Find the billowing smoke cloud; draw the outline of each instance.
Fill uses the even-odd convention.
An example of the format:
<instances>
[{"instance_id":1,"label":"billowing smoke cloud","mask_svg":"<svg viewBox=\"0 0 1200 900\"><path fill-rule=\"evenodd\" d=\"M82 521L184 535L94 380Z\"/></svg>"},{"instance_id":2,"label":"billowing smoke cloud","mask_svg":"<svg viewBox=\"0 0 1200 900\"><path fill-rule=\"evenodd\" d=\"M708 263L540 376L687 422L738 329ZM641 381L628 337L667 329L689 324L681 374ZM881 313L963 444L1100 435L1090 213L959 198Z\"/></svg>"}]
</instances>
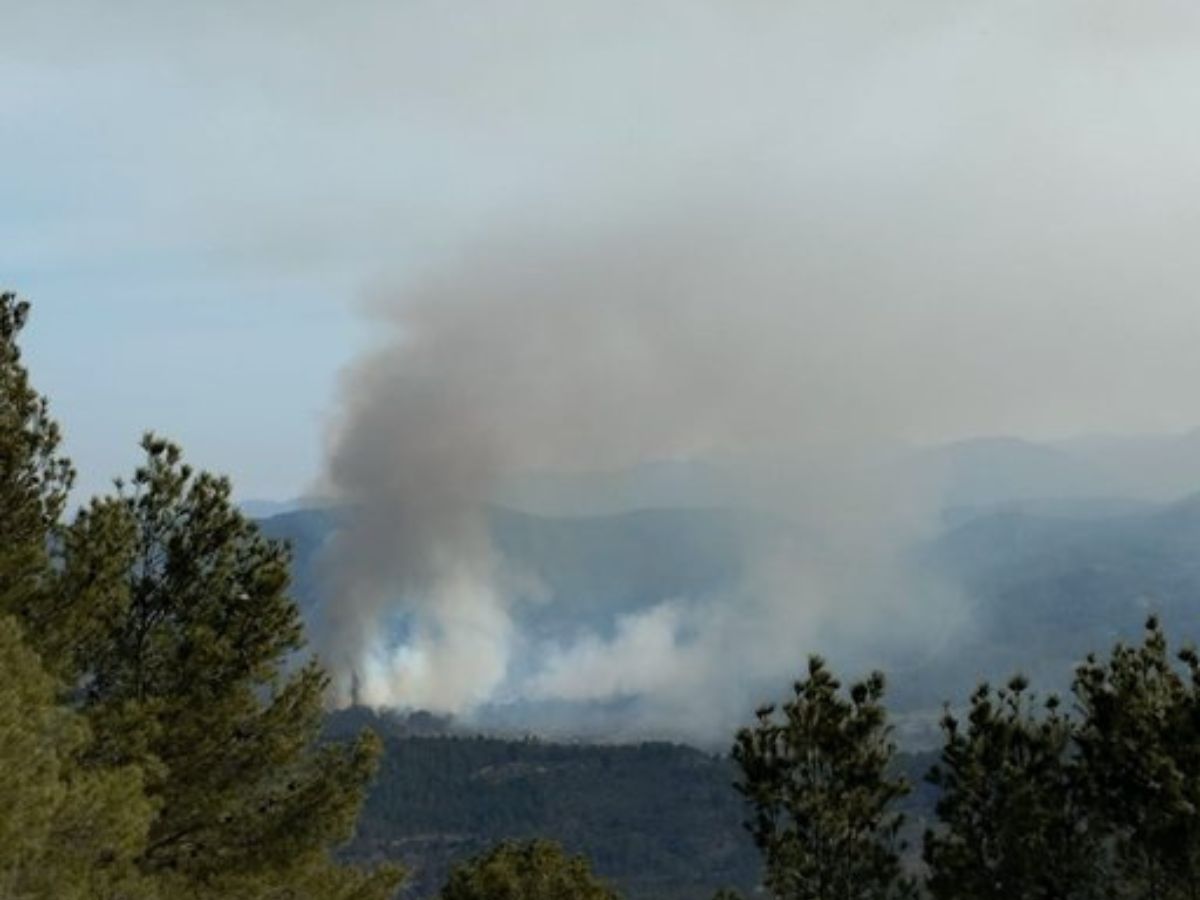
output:
<instances>
[{"instance_id":1,"label":"billowing smoke cloud","mask_svg":"<svg viewBox=\"0 0 1200 900\"><path fill-rule=\"evenodd\" d=\"M927 234L895 235L890 246L854 241L832 243L801 217L766 212L770 205L723 202L684 217L499 243L372 303L387 338L349 374L330 464L330 483L355 512L332 552L331 640L342 673L356 673L361 701L467 711L486 701L648 699L641 712L661 730L711 727L745 703L747 686L791 672L808 650L854 646L860 659L926 651L962 620L952 589L922 581L906 564L904 550L931 528L937 498L887 465L889 447L1034 422L1056 409L1122 393L1108 330L1082 336L1074 329L1113 296L1099 274L1056 283L1056 295L1021 293L1029 276L1012 263L1028 247L989 248L990 263L970 253L922 254ZM590 633L546 646L519 632L514 612L528 591L491 544L484 508L507 477L531 470L612 469L650 459L736 459L745 504L786 514L795 526L783 543L750 544L746 579L730 597L671 598L617 618L611 634Z\"/></svg>"},{"instance_id":2,"label":"billowing smoke cloud","mask_svg":"<svg viewBox=\"0 0 1200 900\"><path fill-rule=\"evenodd\" d=\"M462 710L505 693L540 699L593 700L658 692L716 674L713 663L743 655L793 663L831 604L880 592L887 557L921 525L895 483L870 484L864 450L893 435L914 413L891 403L895 366L877 371L846 339L872 317L887 314L833 289L828 259L812 259L791 243L785 222L710 216L692 223L649 223L644 229L563 237L496 249L375 305L396 336L351 373L346 384L347 409L331 456L330 481L355 512L332 552L332 643L365 701ZM520 573L508 572L489 540L485 506L505 479L525 471L608 468L677 457L736 458L745 470L770 476L770 502L749 478L740 487L747 503L787 510L825 543L768 554L753 567L754 578L779 582L744 586L764 607L695 606L678 597L618 622L612 640L586 634L575 647L531 648L515 635L510 604L521 601ZM509 679L517 647L538 657L523 661L524 682ZM864 585L817 583L854 574ZM770 571L789 558L788 577Z\"/></svg>"},{"instance_id":3,"label":"billowing smoke cloud","mask_svg":"<svg viewBox=\"0 0 1200 900\"><path fill-rule=\"evenodd\" d=\"M355 516L328 555L330 629L323 650L362 699L460 710L519 699L592 703L637 696L645 722L700 728L744 700L754 679L779 680L812 648L913 658L962 620L953 590L912 573L903 549L927 531L937 495L881 463L896 444L996 432L1042 437L1092 430L1151 431L1195 427L1200 268L1200 118L1191 113L1200 76L1200 6L1190 0L488 0L362 0L350 8L313 0L190 3L0 2L0 125L8 169L23 174L0 219L9 277L71 321L84 294L116 331L155 328L133 355L111 340L109 368L139 402L82 403L76 422L109 449L93 458L96 484L123 463L133 410L187 436L202 405L227 423L204 458L279 491L308 472L300 426L328 372L353 343L326 304L374 283L378 348L348 373L323 480ZM783 534L746 534L744 579L722 597L666 596L595 631L549 637L528 632L522 614L545 593L495 547L481 508L515 473L608 468L665 457L732 459L741 503L787 519ZM198 310L190 354L159 312L162 304ZM211 366L211 347L237 333L243 365ZM276 356L253 343L286 317L303 328L278 331ZM205 390L220 402L180 403L180 384ZM144 368L176 373L147 397ZM75 373L78 352L64 344L62 372ZM261 422L264 394L278 415Z\"/></svg>"},{"instance_id":4,"label":"billowing smoke cloud","mask_svg":"<svg viewBox=\"0 0 1200 900\"><path fill-rule=\"evenodd\" d=\"M316 0L224 0L179 4L61 0L52 4L0 2L0 127L8 169L22 175L0 222L6 274L51 314L93 346L83 350L56 341L67 374L79 353L102 354L108 377L54 396L79 406L74 434L96 490L125 463L127 436L152 419L249 491L281 495L312 474L308 429L331 373L354 349L355 337L336 305L374 281L404 285L414 270L472 258L500 235L559 230L572 223L660 221L697 196L772 197L802 221L773 241L877 274L888 299L921 317L929 297L957 289L969 305L998 280L1010 289L1000 302L1011 312L952 322L961 356L996 340L1016 351L1042 332L1041 360L1058 355L1057 377L1101 384L1018 423L1040 431L1174 429L1194 426L1193 356L1200 260L1193 247L1200 199L1200 118L1189 114L1200 78L1200 6L1187 0L901 0L358 0L352 10ZM193 343L161 336L163 306L197 311L186 329ZM115 334L97 342L75 311L85 293ZM1062 304L1071 309L1090 355L1079 365ZM215 342L236 344L235 359L214 370L207 355ZM1043 384L1009 362L1009 394ZM222 428L200 426L199 406L222 417ZM161 374L161 390L146 392L145 366ZM276 412L267 428L257 413L266 394ZM253 453L226 433L253 434ZM961 427L1003 428L981 416ZM128 353L144 327L155 335Z\"/></svg>"},{"instance_id":5,"label":"billowing smoke cloud","mask_svg":"<svg viewBox=\"0 0 1200 900\"><path fill-rule=\"evenodd\" d=\"M325 485L354 511L327 558L331 582L327 654L363 701L463 711L513 701L596 703L639 697L638 715L664 731L708 728L745 706L750 685L787 676L809 650L849 647L865 662L929 652L965 620L954 590L913 572L906 550L933 526L937 490L899 476L890 454L908 444L990 433L1046 435L1089 429L1175 427L1192 422L1179 387L1200 381L1200 307L1190 294L1200 272L1181 244L1194 212L1196 128L1158 102L1185 79L1172 21L1191 15L1173 7L1129 19L1116 3L1040 10L928 2L886 12L853 4L697 5L698 19L667 3L682 28L643 43L617 27L604 54L574 54L572 19L532 28L510 75L540 100L516 114L515 175L532 181L522 211L489 218L402 278L383 279L370 304L380 341L346 376ZM652 459L731 460L742 504L787 518L785 537L747 536L744 579L721 597L663 596L643 609L616 614L610 628L549 640L523 631L521 611L539 592L493 545L484 509L504 483L526 471L615 469ZM599 102L623 90L638 98L639 129ZM678 78L660 72L667 58L680 60ZM577 123L584 108L609 130ZM1095 27L1074 29L1071 9Z\"/></svg>"}]
</instances>

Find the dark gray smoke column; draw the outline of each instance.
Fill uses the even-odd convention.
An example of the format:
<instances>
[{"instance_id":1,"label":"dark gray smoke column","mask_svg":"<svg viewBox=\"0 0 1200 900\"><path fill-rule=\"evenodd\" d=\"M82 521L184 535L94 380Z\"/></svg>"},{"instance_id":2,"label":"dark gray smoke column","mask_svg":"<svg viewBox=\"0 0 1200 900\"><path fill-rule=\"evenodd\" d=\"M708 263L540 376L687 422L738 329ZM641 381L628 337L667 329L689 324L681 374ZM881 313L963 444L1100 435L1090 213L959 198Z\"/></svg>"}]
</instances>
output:
<instances>
[{"instance_id":1,"label":"dark gray smoke column","mask_svg":"<svg viewBox=\"0 0 1200 900\"><path fill-rule=\"evenodd\" d=\"M331 654L340 671L358 671L363 700L459 709L487 698L504 679L512 637L499 563L491 548L481 513L499 478L516 470L546 466L583 467L626 463L657 455L718 447L730 424L725 384L741 353L719 321L729 313L711 301L728 289L688 267L688 246L649 248L632 240L577 251L546 245L473 259L462 269L380 304L379 313L395 331L394 343L357 366L346 381L347 407L330 462L329 481L355 511L353 523L338 539L329 560L333 594ZM402 648L380 643L381 625L393 609L405 612L412 630Z\"/></svg>"},{"instance_id":2,"label":"dark gray smoke column","mask_svg":"<svg viewBox=\"0 0 1200 900\"><path fill-rule=\"evenodd\" d=\"M1195 354L1162 353L1164 332L1195 333L1196 305L1150 320L1129 304L1115 269L1146 263L1133 243L1118 246L1100 265L1078 266L1052 253L1055 231L979 224L948 242L945 206L819 206L775 216L769 204L715 202L682 215L613 228L567 229L526 242L498 239L374 302L387 341L348 373L327 471L328 488L355 513L327 558L330 630L325 651L347 691L356 672L365 702L463 711L496 698L597 700L637 695L688 721L743 703L750 679L785 677L809 649L840 653L854 645L914 647L945 635L962 617L953 591L923 583L904 567L904 550L934 523L937 498L880 466L881 448L978 434L1027 433L1136 416L1144 409L1146 372L1133 361L1154 359L1173 384L1195 372ZM740 459L748 502L784 514L815 539L805 546L756 548L745 585L721 605L664 597L608 635L588 634L570 646L537 646L513 624L521 574L507 571L491 545L483 513L498 484L514 473L542 469L610 469L646 460L715 457Z\"/></svg>"},{"instance_id":3,"label":"dark gray smoke column","mask_svg":"<svg viewBox=\"0 0 1200 900\"><path fill-rule=\"evenodd\" d=\"M489 250L375 305L375 311L395 335L383 349L356 365L345 381L346 404L330 457L328 482L355 513L327 558L331 594L329 655L347 687L353 671L364 702L465 710L497 694L577 698L570 674L576 648L591 671L613 665L639 670L649 628L665 646L664 669L643 682L616 684L614 691L659 691L705 680L710 674L692 658L671 659L675 631L718 632L710 649L733 636L725 616L690 610L682 620L661 610L626 625L628 646L543 649L545 670L524 684L506 684L511 656L518 643L509 609L514 593L489 541L483 509L502 477L525 470L610 468L665 457L728 455L785 466L787 490L771 501L819 526L866 560L858 568L865 573L920 527L918 513L894 485L867 484L845 461L913 415L892 403L895 378L881 391L871 361L855 343L858 315L896 324L862 287L848 295L849 259L832 258L822 247L808 258L786 242L796 230L779 221L708 217L703 225L678 223ZM805 579L758 589L785 599L755 608L762 620L745 640L767 634L790 664L809 630L830 578L812 562ZM399 619L401 637L389 636L389 623Z\"/></svg>"}]
</instances>

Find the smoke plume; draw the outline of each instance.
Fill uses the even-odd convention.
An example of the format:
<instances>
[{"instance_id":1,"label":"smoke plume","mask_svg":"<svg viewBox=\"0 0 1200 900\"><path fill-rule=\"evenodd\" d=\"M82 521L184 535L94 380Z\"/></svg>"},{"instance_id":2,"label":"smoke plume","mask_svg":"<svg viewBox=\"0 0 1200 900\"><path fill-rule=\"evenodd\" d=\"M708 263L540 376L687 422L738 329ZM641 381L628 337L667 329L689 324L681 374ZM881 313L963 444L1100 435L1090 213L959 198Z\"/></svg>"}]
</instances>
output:
<instances>
[{"instance_id":1,"label":"smoke plume","mask_svg":"<svg viewBox=\"0 0 1200 900\"><path fill-rule=\"evenodd\" d=\"M705 728L744 705L747 686L791 672L809 650L855 647L860 658L925 652L947 636L963 616L951 586L923 583L905 563L904 551L933 527L937 495L897 477L888 453L906 442L950 437L1027 421L1091 396L1104 368L1091 367L1086 392L1062 361L1102 360L1112 335L1099 334L1099 347L1067 343L1071 316L1086 316L1095 295L1077 289L1037 315L1048 327L1013 327L1013 319L1034 314L1017 289L1023 277L1002 264L976 269L953 259L934 260L911 245L831 244L804 221L731 204L692 217L501 243L373 302L383 346L350 371L330 464L329 480L354 515L331 552L331 643L341 672L356 674L363 702L467 712L484 703L517 700L602 701L625 697L650 698L643 715L662 730ZM750 546L746 582L720 601L672 597L616 620L611 634L587 633L566 644L540 645L519 633L514 612L530 593L491 544L485 508L505 479L527 471L610 469L669 458L736 460L745 504L786 514L797 526L783 545Z\"/></svg>"},{"instance_id":2,"label":"smoke plume","mask_svg":"<svg viewBox=\"0 0 1200 900\"><path fill-rule=\"evenodd\" d=\"M737 7L737 28L719 4L652 52L613 36L629 57L546 53L544 76L563 66L575 80L533 79L545 104L517 115L532 152L520 158L523 177L552 162L521 213L488 220L401 277L381 279L368 304L379 341L346 375L324 485L353 512L326 559L330 583L326 650L348 692L367 702L467 712L504 703L636 704L637 726L665 732L713 728L743 711L753 690L793 673L810 650L844 650L862 662L909 661L934 650L969 619L954 589L913 571L908 550L936 526L937 486L907 479L892 462L905 446L982 434L1053 435L1091 429L1175 427L1190 419L1179 386L1197 383L1200 307L1189 296L1197 271L1180 245L1192 181L1168 177L1196 136L1149 100L1175 81L1169 9L1124 29L1116 4L1104 4L1095 29L1075 30L1062 12L1037 20L1009 8L929 2L888 13L854 4ZM658 459L722 460L733 471L738 504L786 519L789 527L769 539L747 532L742 581L719 597L664 596L640 610L615 612L609 626L548 639L522 629L522 609L545 600L530 573L516 570L493 543L485 510L505 484L527 472L612 470ZM632 126L601 103L587 106L614 128L596 136L600 150L552 138L576 133L572 85L591 98L638 92L646 81L646 143L614 140ZM657 75L662 47L677 49L681 76ZM1097 118L1095 85L1114 107ZM1131 62L1119 91L1113 57ZM1153 138L1178 127L1177 141Z\"/></svg>"}]
</instances>

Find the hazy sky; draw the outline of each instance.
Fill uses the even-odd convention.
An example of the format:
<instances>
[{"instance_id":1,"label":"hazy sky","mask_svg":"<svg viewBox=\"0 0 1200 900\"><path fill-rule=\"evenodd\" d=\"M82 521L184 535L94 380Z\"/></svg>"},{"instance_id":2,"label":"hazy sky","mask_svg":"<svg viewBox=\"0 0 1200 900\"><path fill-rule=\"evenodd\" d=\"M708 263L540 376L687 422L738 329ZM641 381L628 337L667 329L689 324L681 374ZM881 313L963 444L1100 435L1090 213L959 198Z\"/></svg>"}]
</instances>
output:
<instances>
[{"instance_id":1,"label":"hazy sky","mask_svg":"<svg viewBox=\"0 0 1200 900\"><path fill-rule=\"evenodd\" d=\"M52 395L89 489L129 466L137 434L152 426L182 440L197 463L233 474L244 496L291 496L319 471L323 431L336 403L336 373L368 343L376 322L355 311L362 298L398 290L425 271L470 263L475 247L519 235L578 233L686 216L689 207L787 210L797 240L871 272L879 292L897 271L890 321L914 321L959 299L982 312L951 318L968 354L972 341L1012 345L1014 371L1031 352L1043 365L1060 358L1068 386L1030 417L1007 413L971 426L1049 433L1095 428L1179 429L1196 423L1200 285L1200 9L1194 3L1116 0L861 0L393 0L389 2L0 2L0 280L38 305L28 346L40 386Z\"/></svg>"}]
</instances>

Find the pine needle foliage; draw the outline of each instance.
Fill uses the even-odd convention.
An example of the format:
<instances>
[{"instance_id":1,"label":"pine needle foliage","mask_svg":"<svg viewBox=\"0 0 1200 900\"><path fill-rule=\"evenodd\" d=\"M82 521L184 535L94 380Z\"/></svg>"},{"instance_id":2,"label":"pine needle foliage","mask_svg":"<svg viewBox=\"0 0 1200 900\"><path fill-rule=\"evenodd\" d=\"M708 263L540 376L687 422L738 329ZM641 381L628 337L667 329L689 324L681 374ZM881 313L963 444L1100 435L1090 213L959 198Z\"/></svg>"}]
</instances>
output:
<instances>
[{"instance_id":1,"label":"pine needle foliage","mask_svg":"<svg viewBox=\"0 0 1200 900\"><path fill-rule=\"evenodd\" d=\"M913 896L915 885L901 873L899 832L904 820L893 806L909 789L902 779L888 775L895 750L882 701L885 686L882 674L874 673L842 694L841 685L820 657L811 657L806 677L794 683L792 697L777 710L771 705L759 709L755 726L739 731L732 753L742 773L736 785L752 810L747 826L765 859L765 889L778 900L877 900Z\"/></svg>"},{"instance_id":2,"label":"pine needle foliage","mask_svg":"<svg viewBox=\"0 0 1200 900\"><path fill-rule=\"evenodd\" d=\"M544 839L520 842L503 842L480 856L457 866L451 873L445 886L439 896L440 900L618 900L617 894L593 875L586 860L580 856L568 856L559 845Z\"/></svg>"},{"instance_id":3,"label":"pine needle foliage","mask_svg":"<svg viewBox=\"0 0 1200 900\"><path fill-rule=\"evenodd\" d=\"M18 341L30 307L10 294L0 294L0 676L12 670L11 684L0 684L0 762L9 751L23 760L0 778L0 839L7 835L8 860L0 859L0 896L10 897L164 897L198 900L381 900L393 894L400 877L392 868L367 873L335 863L331 851L349 837L381 747L372 733L346 745L319 740L327 675L306 650L297 607L289 595L290 551L267 538L236 508L228 479L191 469L178 446L151 433L142 439L143 463L112 495L91 500L68 526L61 523L74 473L59 451L61 434L23 365ZM33 865L48 845L53 847L53 864ZM123 873L112 883L97 881L108 870ZM35 869L44 883L28 881Z\"/></svg>"},{"instance_id":4,"label":"pine needle foliage","mask_svg":"<svg viewBox=\"0 0 1200 900\"><path fill-rule=\"evenodd\" d=\"M1100 843L1079 786L1079 767L1073 744L1074 728L1055 696L1039 702L1019 675L998 691L983 683L971 696L965 723L947 711L942 723L944 742L940 760L927 779L940 790L937 812L942 827L926 832L923 854L929 870L927 888L934 900L1006 900L1013 897L1050 900L1096 897L1100 882Z\"/></svg>"}]
</instances>

